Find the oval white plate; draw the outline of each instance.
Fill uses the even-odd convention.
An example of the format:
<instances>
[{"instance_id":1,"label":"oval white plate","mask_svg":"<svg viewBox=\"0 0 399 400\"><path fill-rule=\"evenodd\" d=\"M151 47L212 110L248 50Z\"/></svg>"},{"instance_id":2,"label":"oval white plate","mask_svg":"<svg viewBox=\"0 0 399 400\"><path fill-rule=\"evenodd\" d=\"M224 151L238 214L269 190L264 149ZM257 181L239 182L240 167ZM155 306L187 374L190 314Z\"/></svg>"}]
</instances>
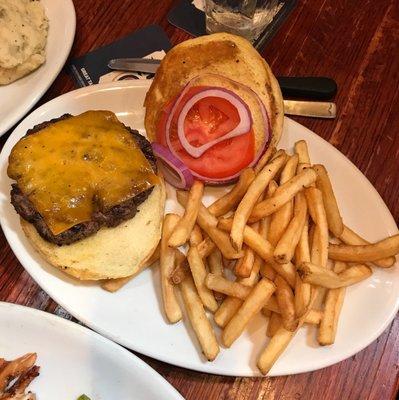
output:
<instances>
[{"instance_id":1,"label":"oval white plate","mask_svg":"<svg viewBox=\"0 0 399 400\"><path fill-rule=\"evenodd\" d=\"M8 85L0 86L0 137L9 129L33 107L51 85L61 70L67 58L73 43L75 32L76 19L74 6L72 0L41 0L47 16L49 20L49 28L48 39L46 49L46 62L34 72Z\"/></svg>"},{"instance_id":2,"label":"oval white plate","mask_svg":"<svg viewBox=\"0 0 399 400\"><path fill-rule=\"evenodd\" d=\"M13 359L29 352L36 352L38 356L37 363L40 367L40 374L28 388L37 395L39 400L75 400L82 394L86 394L92 400L121 399L154 400L182 400L181 395L161 376L136 356L120 346L90 330L82 326L54 315L33 309L12 304L0 302L0 358Z\"/></svg>"},{"instance_id":3,"label":"oval white plate","mask_svg":"<svg viewBox=\"0 0 399 400\"><path fill-rule=\"evenodd\" d=\"M123 122L143 132L143 101L150 82L138 81L83 88L57 98L37 109L16 128L3 149L0 159L1 177L0 200L0 218L4 232L16 256L39 285L60 304L78 319L102 334L123 345L139 352L172 364L200 371L225 375L248 376L257 375L256 359L266 342L264 318L260 316L254 319L247 330L229 350L223 350L214 362L205 362L200 353L193 333L185 321L172 326L165 322L161 309L158 268L146 270L117 293L111 294L104 291L96 284L76 282L46 264L34 251L22 233L17 215L9 203L9 192L11 181L6 177L7 158L12 147L33 125L68 112L75 114L91 109L108 109L114 111ZM294 374L322 368L340 361L358 352L378 337L391 321L398 309L399 276L394 269L387 270L375 269L373 276L365 282L350 288L347 293L341 316L336 343L328 347L319 347L307 334L307 329L301 330L271 371L270 375ZM389 211L378 194L369 182L354 165L328 143L304 127L286 118L284 133L280 144L282 148L292 149L294 142L300 139L307 139L313 162L324 163L330 172L342 213L347 224L370 240L375 240L397 233L397 228ZM173 189L168 187L167 211L179 210L173 197ZM207 189L207 202L222 189Z\"/></svg>"}]
</instances>

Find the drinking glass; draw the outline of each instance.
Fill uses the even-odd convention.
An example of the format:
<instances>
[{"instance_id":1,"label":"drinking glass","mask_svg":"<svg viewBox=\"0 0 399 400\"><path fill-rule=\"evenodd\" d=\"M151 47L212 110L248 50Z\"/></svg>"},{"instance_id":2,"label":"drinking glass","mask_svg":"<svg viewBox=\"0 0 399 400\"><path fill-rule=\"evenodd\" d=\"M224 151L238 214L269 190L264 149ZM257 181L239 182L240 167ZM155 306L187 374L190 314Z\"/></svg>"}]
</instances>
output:
<instances>
[{"instance_id":1,"label":"drinking glass","mask_svg":"<svg viewBox=\"0 0 399 400\"><path fill-rule=\"evenodd\" d=\"M231 33L242 36L252 42L256 40L267 25L270 24L274 17L283 5L283 0L205 0L206 27L207 33L224 32Z\"/></svg>"}]
</instances>

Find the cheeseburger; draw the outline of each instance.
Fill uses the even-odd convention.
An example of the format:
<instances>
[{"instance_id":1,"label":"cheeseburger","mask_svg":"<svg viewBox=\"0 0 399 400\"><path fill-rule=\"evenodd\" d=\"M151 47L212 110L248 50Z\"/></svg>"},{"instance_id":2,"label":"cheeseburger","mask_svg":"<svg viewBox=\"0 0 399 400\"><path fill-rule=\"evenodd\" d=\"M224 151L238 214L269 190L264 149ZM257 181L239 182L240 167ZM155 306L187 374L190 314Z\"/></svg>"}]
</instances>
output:
<instances>
[{"instance_id":1,"label":"cheeseburger","mask_svg":"<svg viewBox=\"0 0 399 400\"><path fill-rule=\"evenodd\" d=\"M76 116L67 114L34 127L14 146L9 157L8 175L12 179L11 202L21 218L22 228L30 242L47 261L71 275L80 279L94 280L125 277L136 273L145 263L155 249L160 238L164 201L164 190L162 181L157 175L157 167L150 143L136 131L125 126L110 111L88 111Z\"/></svg>"}]
</instances>

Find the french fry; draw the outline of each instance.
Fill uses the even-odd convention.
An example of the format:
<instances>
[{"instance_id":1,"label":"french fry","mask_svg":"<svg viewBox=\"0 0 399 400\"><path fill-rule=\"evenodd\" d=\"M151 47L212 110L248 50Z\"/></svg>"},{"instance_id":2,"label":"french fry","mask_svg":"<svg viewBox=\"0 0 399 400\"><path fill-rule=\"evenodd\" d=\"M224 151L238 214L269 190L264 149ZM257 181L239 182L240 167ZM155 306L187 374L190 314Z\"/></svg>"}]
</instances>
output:
<instances>
[{"instance_id":1,"label":"french fry","mask_svg":"<svg viewBox=\"0 0 399 400\"><path fill-rule=\"evenodd\" d=\"M318 310L310 310L307 314L305 318L304 323L310 324L313 325L318 325L320 324L323 317L323 312L322 312Z\"/></svg>"},{"instance_id":2,"label":"french fry","mask_svg":"<svg viewBox=\"0 0 399 400\"><path fill-rule=\"evenodd\" d=\"M235 297L227 297L220 306L214 315L214 320L218 326L223 327L227 324L244 301L240 299ZM261 260L258 256L256 256L253 268L251 274L248 278L244 278L238 279L236 283L245 286L251 287L255 285L258 281L259 271Z\"/></svg>"},{"instance_id":3,"label":"french fry","mask_svg":"<svg viewBox=\"0 0 399 400\"><path fill-rule=\"evenodd\" d=\"M236 276L241 277L248 277L251 273L253 267L255 256L254 252L250 247L246 246L247 247L243 248L244 254L242 258L238 260L238 261L235 268L235 272Z\"/></svg>"},{"instance_id":4,"label":"french fry","mask_svg":"<svg viewBox=\"0 0 399 400\"><path fill-rule=\"evenodd\" d=\"M299 191L303 190L304 187L308 187L311 183L315 182L317 176L314 170L309 168L296 175L283 185L279 186L275 193L272 197L265 200L256 205L250 215L249 222L255 222L264 217L272 214L293 198Z\"/></svg>"},{"instance_id":5,"label":"french fry","mask_svg":"<svg viewBox=\"0 0 399 400\"><path fill-rule=\"evenodd\" d=\"M307 316L310 312L317 297L317 293L312 293L311 299L308 305L307 311L305 313L299 320L297 328L295 332L290 331L281 326L275 334L271 339L261 354L258 360L257 365L262 374L266 375L270 370L278 358L285 350L299 328L305 323Z\"/></svg>"},{"instance_id":6,"label":"french fry","mask_svg":"<svg viewBox=\"0 0 399 400\"><path fill-rule=\"evenodd\" d=\"M349 264L351 265L342 272L338 274L342 282L342 287L350 286L370 277L372 274L371 268L366 265L362 264Z\"/></svg>"},{"instance_id":7,"label":"french fry","mask_svg":"<svg viewBox=\"0 0 399 400\"><path fill-rule=\"evenodd\" d=\"M190 246L198 246L203 240L203 236L200 227L196 224L195 224L190 235L189 240Z\"/></svg>"},{"instance_id":8,"label":"french fry","mask_svg":"<svg viewBox=\"0 0 399 400\"><path fill-rule=\"evenodd\" d=\"M311 167L311 163L307 145L306 141L303 140L297 141L294 146L294 151L298 156L299 157L297 170L297 174L310 167ZM313 182L310 186L314 187L315 186L315 182Z\"/></svg>"},{"instance_id":9,"label":"french fry","mask_svg":"<svg viewBox=\"0 0 399 400\"><path fill-rule=\"evenodd\" d=\"M216 291L224 294L229 296L236 297L243 300L247 297L251 290L251 288L240 283L236 281L234 282L227 279L222 276L216 275L210 273L206 275L205 284L208 289Z\"/></svg>"},{"instance_id":10,"label":"french fry","mask_svg":"<svg viewBox=\"0 0 399 400\"><path fill-rule=\"evenodd\" d=\"M303 282L300 278L298 274L296 274L295 291L295 307L296 315L299 317L303 315L310 300L311 290L311 285ZM295 252L295 261L296 267L303 262L310 262L309 236L308 235L308 225L309 223L307 215L306 217L304 226L301 233L300 239L296 247Z\"/></svg>"},{"instance_id":11,"label":"french fry","mask_svg":"<svg viewBox=\"0 0 399 400\"><path fill-rule=\"evenodd\" d=\"M295 286L295 268L291 262L283 264L276 263L273 258L273 248L268 241L263 238L253 229L246 224L244 231L244 242L250 247L261 257L265 260L270 267L276 272L286 279L289 284L293 287ZM223 229L229 229L231 219L220 219L219 226Z\"/></svg>"},{"instance_id":12,"label":"french fry","mask_svg":"<svg viewBox=\"0 0 399 400\"><path fill-rule=\"evenodd\" d=\"M276 288L276 295L277 301L281 314L281 320L283 325L287 330L294 331L298 325L298 321L295 314L294 295L291 288L285 280L280 276L276 276L275 282Z\"/></svg>"},{"instance_id":13,"label":"french fry","mask_svg":"<svg viewBox=\"0 0 399 400\"><path fill-rule=\"evenodd\" d=\"M216 249L208 256L208 263L210 272L215 275L219 276L223 276L223 263L222 256L220 250ZM216 300L221 300L225 299L223 294L218 292L214 292L214 297L215 295Z\"/></svg>"},{"instance_id":14,"label":"french fry","mask_svg":"<svg viewBox=\"0 0 399 400\"><path fill-rule=\"evenodd\" d=\"M302 280L308 283L330 289L334 289L349 286L368 278L372 273L371 269L367 266L363 264L356 264L351 266L341 273L339 274L335 273L335 272L312 263L301 263L298 268L298 273Z\"/></svg>"},{"instance_id":15,"label":"french fry","mask_svg":"<svg viewBox=\"0 0 399 400\"><path fill-rule=\"evenodd\" d=\"M279 314L281 313L275 294L273 294L269 299L265 306L263 308Z\"/></svg>"},{"instance_id":16,"label":"french fry","mask_svg":"<svg viewBox=\"0 0 399 400\"><path fill-rule=\"evenodd\" d=\"M309 221L307 217L306 216L304 225L301 234L300 238L295 250L295 260L296 264L299 264L303 262L309 262L310 260L309 236Z\"/></svg>"},{"instance_id":17,"label":"french fry","mask_svg":"<svg viewBox=\"0 0 399 400\"><path fill-rule=\"evenodd\" d=\"M103 289L108 291L112 293L120 289L133 278L141 272L148 267L152 266L155 262L159 260L160 254L160 247L159 243L154 252L148 260L139 268L137 272L130 276L126 277L106 280L102 281L101 286Z\"/></svg>"},{"instance_id":18,"label":"french fry","mask_svg":"<svg viewBox=\"0 0 399 400\"><path fill-rule=\"evenodd\" d=\"M258 161L254 169L255 170L255 174L258 174L264 167L274 155L276 152L276 148L273 146L269 146L265 153L262 156Z\"/></svg>"},{"instance_id":19,"label":"french fry","mask_svg":"<svg viewBox=\"0 0 399 400\"><path fill-rule=\"evenodd\" d=\"M306 315L305 320L304 322L308 324L315 325L321 324L320 323L323 316L323 312L322 311L311 309ZM276 299L274 295L273 295L262 309L263 314L267 316L268 313L274 313L281 314L281 312Z\"/></svg>"},{"instance_id":20,"label":"french fry","mask_svg":"<svg viewBox=\"0 0 399 400\"><path fill-rule=\"evenodd\" d=\"M266 335L270 338L274 336L278 330L282 325L282 321L280 313L272 312L268 322L266 333Z\"/></svg>"},{"instance_id":21,"label":"french fry","mask_svg":"<svg viewBox=\"0 0 399 400\"><path fill-rule=\"evenodd\" d=\"M329 257L334 260L350 262L373 262L385 258L394 256L399 253L399 234L398 234L382 240L373 244L363 245L341 245L330 244L329 249Z\"/></svg>"},{"instance_id":22,"label":"french fry","mask_svg":"<svg viewBox=\"0 0 399 400\"><path fill-rule=\"evenodd\" d=\"M274 261L269 261L268 265L270 265L278 275L282 276L293 289L295 286L296 274L294 265L290 262L282 264Z\"/></svg>"},{"instance_id":23,"label":"french fry","mask_svg":"<svg viewBox=\"0 0 399 400\"><path fill-rule=\"evenodd\" d=\"M216 248L216 246L209 237L207 237L197 246L199 254L200 254L201 258L205 258L209 256Z\"/></svg>"},{"instance_id":24,"label":"french fry","mask_svg":"<svg viewBox=\"0 0 399 400\"><path fill-rule=\"evenodd\" d=\"M276 273L272 267L266 262L262 262L260 266L260 271L262 276L274 282L274 280ZM271 216L267 216L259 221L259 233L263 238L267 239L270 226ZM273 196L273 195L276 190L278 186L276 182L273 179L269 184L267 190L266 198Z\"/></svg>"},{"instance_id":25,"label":"french fry","mask_svg":"<svg viewBox=\"0 0 399 400\"><path fill-rule=\"evenodd\" d=\"M160 254L160 262L161 282L163 302L165 314L170 323L177 323L182 317L182 313L175 294L175 289L169 278L174 266L175 254L175 250L167 245L170 236L179 220L179 216L175 214L167 214L165 217L162 230L162 234Z\"/></svg>"},{"instance_id":26,"label":"french fry","mask_svg":"<svg viewBox=\"0 0 399 400\"><path fill-rule=\"evenodd\" d=\"M168 243L169 246L174 247L178 247L186 243L190 236L191 232L194 227L197 218L202 197L204 188L204 183L195 180L188 194L187 202L185 206L186 208L183 216L177 224L173 232L170 236Z\"/></svg>"},{"instance_id":27,"label":"french fry","mask_svg":"<svg viewBox=\"0 0 399 400\"><path fill-rule=\"evenodd\" d=\"M263 263L263 261L261 257L256 254L255 253L254 261L250 275L247 277L237 279L238 282L246 286L252 286L258 281L260 268Z\"/></svg>"},{"instance_id":28,"label":"french fry","mask_svg":"<svg viewBox=\"0 0 399 400\"><path fill-rule=\"evenodd\" d=\"M342 288L332 289L328 291L326 296L323 316L321 320L319 329L318 334L318 341L320 345L328 345L333 344L335 340L340 312L343 304L346 289L343 286ZM334 267L334 272L338 274L346 269L346 264L340 261L336 261Z\"/></svg>"},{"instance_id":29,"label":"french fry","mask_svg":"<svg viewBox=\"0 0 399 400\"><path fill-rule=\"evenodd\" d=\"M298 156L298 160L299 164L306 164L310 165L310 159L307 145L305 140L299 140L301 141L297 141L294 145L294 151Z\"/></svg>"},{"instance_id":30,"label":"french fry","mask_svg":"<svg viewBox=\"0 0 399 400\"><path fill-rule=\"evenodd\" d=\"M222 333L222 342L226 347L230 347L235 340L241 335L244 329L252 317L261 310L261 309L273 293L275 291L275 287L274 283L263 278L254 286L254 287L237 312L228 323L225 327Z\"/></svg>"},{"instance_id":31,"label":"french fry","mask_svg":"<svg viewBox=\"0 0 399 400\"><path fill-rule=\"evenodd\" d=\"M246 225L244 229L244 240L245 244L252 248L257 254L265 260L270 267L286 279L289 284L293 287L295 286L295 269L291 262L283 264L276 263L274 260L272 255L274 250L270 243L266 240L258 233L253 229L247 225ZM229 231L232 225L232 220L229 218L223 218L219 220L218 228L219 227L224 230Z\"/></svg>"},{"instance_id":32,"label":"french fry","mask_svg":"<svg viewBox=\"0 0 399 400\"><path fill-rule=\"evenodd\" d=\"M217 228L218 221L216 217L209 212L203 205L200 205L197 221L202 230L207 233L210 238L221 251L224 257L228 259L233 259L240 258L243 254L236 252L236 251L231 244L229 235L222 231ZM187 202L188 197L186 192L181 191L177 191L177 199L184 207Z\"/></svg>"},{"instance_id":33,"label":"french fry","mask_svg":"<svg viewBox=\"0 0 399 400\"><path fill-rule=\"evenodd\" d=\"M255 178L249 187L246 193L239 204L234 215L232 228L230 234L233 245L237 250L241 250L243 239L243 232L249 217L258 199L273 178L285 162L286 160L286 155L282 154L282 155L273 160L262 169Z\"/></svg>"},{"instance_id":34,"label":"french fry","mask_svg":"<svg viewBox=\"0 0 399 400\"><path fill-rule=\"evenodd\" d=\"M342 234L339 238L346 244L351 245L366 245L370 243L346 226L344 226ZM376 260L372 263L378 266L384 268L392 267L395 263L395 256L385 258L378 260Z\"/></svg>"},{"instance_id":35,"label":"french fry","mask_svg":"<svg viewBox=\"0 0 399 400\"><path fill-rule=\"evenodd\" d=\"M279 357L284 351L288 345L295 334L295 332L287 330L281 325L279 328L271 338L269 342L264 350L261 354L258 360L257 365L262 374L266 375L270 370Z\"/></svg>"},{"instance_id":36,"label":"french fry","mask_svg":"<svg viewBox=\"0 0 399 400\"><path fill-rule=\"evenodd\" d=\"M205 230L211 239L221 251L224 257L231 260L241 258L242 256L242 252L236 252L231 244L230 240L229 235L219 229L215 227L205 226L203 229Z\"/></svg>"},{"instance_id":37,"label":"french fry","mask_svg":"<svg viewBox=\"0 0 399 400\"><path fill-rule=\"evenodd\" d=\"M236 297L232 297L228 296L230 297L226 297L215 313L214 318L215 322L219 327L224 328L241 306L244 301Z\"/></svg>"},{"instance_id":38,"label":"french fry","mask_svg":"<svg viewBox=\"0 0 399 400\"><path fill-rule=\"evenodd\" d=\"M216 227L218 222L218 220L214 215L210 213L206 207L201 203L199 206L197 218L197 222L200 227L204 230L203 225L212 226ZM182 206L186 208L189 196L187 192L182 190L178 190L177 192L176 190L176 197L178 201Z\"/></svg>"},{"instance_id":39,"label":"french fry","mask_svg":"<svg viewBox=\"0 0 399 400\"><path fill-rule=\"evenodd\" d=\"M337 237L339 238L343 231L343 223L338 206L334 193L331 182L326 169L323 165L318 164L313 166L313 167L317 174L317 178L316 183L317 188L321 190L328 223L329 230Z\"/></svg>"},{"instance_id":40,"label":"french fry","mask_svg":"<svg viewBox=\"0 0 399 400\"><path fill-rule=\"evenodd\" d=\"M328 245L329 247L328 238L329 240L327 219L323 201L323 197L321 191L316 188L310 187L305 190L305 194L309 212L315 224L314 233L312 241L311 254L311 259L312 263L326 267L328 258Z\"/></svg>"},{"instance_id":41,"label":"french fry","mask_svg":"<svg viewBox=\"0 0 399 400\"><path fill-rule=\"evenodd\" d=\"M174 267L171 273L169 278L171 282L175 285L176 285L180 284L182 280L184 280L187 275L190 275L190 269L188 265L187 259L184 253L182 253L179 249L175 249L175 254Z\"/></svg>"},{"instance_id":42,"label":"french fry","mask_svg":"<svg viewBox=\"0 0 399 400\"><path fill-rule=\"evenodd\" d=\"M311 285L308 283L303 282L299 275L297 274L296 273L295 292L295 299L294 297L295 311L297 316L300 317L304 314L308 303L309 303L311 291Z\"/></svg>"},{"instance_id":43,"label":"french fry","mask_svg":"<svg viewBox=\"0 0 399 400\"><path fill-rule=\"evenodd\" d=\"M205 285L205 280L207 273L203 260L200 256L198 250L195 246L191 246L187 254L187 258L188 262L194 281L196 287L200 298L206 308L213 312L217 311L218 305L215 299L211 290Z\"/></svg>"},{"instance_id":44,"label":"french fry","mask_svg":"<svg viewBox=\"0 0 399 400\"><path fill-rule=\"evenodd\" d=\"M221 216L227 213L235 208L239 203L245 194L249 186L255 178L255 171L251 168L245 168L241 173L238 181L231 190L208 207L208 211L217 217Z\"/></svg>"},{"instance_id":45,"label":"french fry","mask_svg":"<svg viewBox=\"0 0 399 400\"><path fill-rule=\"evenodd\" d=\"M246 245L253 249L257 254L265 260L273 260L273 248L270 243L251 227L246 224L243 229L243 239ZM229 232L232 228L233 224L233 220L230 218L223 218L219 220L218 227L223 230Z\"/></svg>"},{"instance_id":46,"label":"french fry","mask_svg":"<svg viewBox=\"0 0 399 400\"><path fill-rule=\"evenodd\" d=\"M223 276L223 263L222 254L219 249L215 249L208 257L209 270L210 270L212 274L216 275Z\"/></svg>"},{"instance_id":47,"label":"french fry","mask_svg":"<svg viewBox=\"0 0 399 400\"><path fill-rule=\"evenodd\" d=\"M299 192L295 197L294 215L285 231L275 247L274 254L275 261L281 263L285 263L289 262L293 258L296 247L299 241L304 227L307 214L307 206L305 197L303 193Z\"/></svg>"},{"instance_id":48,"label":"french fry","mask_svg":"<svg viewBox=\"0 0 399 400\"><path fill-rule=\"evenodd\" d=\"M219 353L219 346L213 329L206 315L203 305L195 287L192 277L189 276L181 282L180 287L183 299L188 316L194 331L201 346L203 353L208 361L213 361Z\"/></svg>"},{"instance_id":49,"label":"french fry","mask_svg":"<svg viewBox=\"0 0 399 400\"><path fill-rule=\"evenodd\" d=\"M261 264L260 272L261 276L268 279L272 281L274 281L276 274L275 270L273 269L269 263L265 262L263 262L262 266Z\"/></svg>"},{"instance_id":50,"label":"french fry","mask_svg":"<svg viewBox=\"0 0 399 400\"><path fill-rule=\"evenodd\" d=\"M267 238L270 243L275 247L286 229L293 215L293 204L292 200L290 200L274 213L271 217L269 229ZM297 166L298 162L298 156L293 154L288 160L283 169L281 173L280 180L280 185L282 185L288 181L295 176Z\"/></svg>"}]
</instances>

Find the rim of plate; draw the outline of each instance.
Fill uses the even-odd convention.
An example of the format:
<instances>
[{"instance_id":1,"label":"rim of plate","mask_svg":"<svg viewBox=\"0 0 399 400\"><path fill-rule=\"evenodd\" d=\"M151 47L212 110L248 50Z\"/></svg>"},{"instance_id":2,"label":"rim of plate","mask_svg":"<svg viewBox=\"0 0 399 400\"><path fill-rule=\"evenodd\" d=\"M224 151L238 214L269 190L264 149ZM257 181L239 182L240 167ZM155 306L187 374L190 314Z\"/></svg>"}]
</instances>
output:
<instances>
[{"instance_id":1,"label":"rim of plate","mask_svg":"<svg viewBox=\"0 0 399 400\"><path fill-rule=\"evenodd\" d=\"M132 361L132 366L136 363L143 367L147 371L153 374L157 384L161 384L168 389L169 394L174 394L176 399L183 399L180 393L164 378L154 369L134 354L122 346L89 328L72 321L51 313L41 310L13 303L0 301L0 310L13 313L14 308L18 313L34 315L41 319L44 319L62 327L69 331L74 330L82 334L92 336L101 343L101 346L105 345L110 347L127 357L131 357Z\"/></svg>"},{"instance_id":2,"label":"rim of plate","mask_svg":"<svg viewBox=\"0 0 399 400\"><path fill-rule=\"evenodd\" d=\"M15 113L14 117L9 120L0 131L0 137L6 133L13 125L23 118L29 115L28 113L40 99L49 88L58 76L64 66L72 48L76 31L76 12L74 6L73 0L63 0L68 6L70 10L71 14L72 20L68 21L70 31L70 35L67 38L67 44L65 48L65 52L60 60L54 60L55 63L59 62L58 66L54 69L53 74L54 76L49 80L39 89L35 95L31 97L29 102L27 102L25 111L20 113ZM52 6L56 6L53 0L51 1ZM14 132L15 128L10 135Z\"/></svg>"},{"instance_id":3,"label":"rim of plate","mask_svg":"<svg viewBox=\"0 0 399 400\"><path fill-rule=\"evenodd\" d=\"M167 356L163 356L144 348L137 343L132 343L130 341L106 331L100 327L97 323L93 323L88 319L80 315L79 311L69 311L68 305L60 299L57 293L49 291L48 294L60 305L81 322L97 332L101 335L117 343L139 353L172 365L203 373L207 373L215 375L248 377L253 376L263 376L257 370L250 374L239 375L227 372L221 368L215 367L211 370L206 370L206 363L204 369L199 369L197 363L186 362L185 364L176 361ZM39 114L46 110L49 105L51 106L66 99L75 98L99 91L118 90L122 90L131 87L149 87L152 80L133 80L131 81L122 81L98 84L76 89L59 96L42 105L24 118L11 134L7 140L0 155L0 166L5 156L5 152L10 146L11 139L14 134L27 119L31 117L33 113ZM279 376L292 375L309 372L325 368L345 360L364 349L378 338L393 320L399 309L399 293L395 305L377 331L366 340L357 342L350 350L333 357L329 357L328 361L314 365L311 361L307 368L289 371L280 366L280 370L274 373L273 370L266 376ZM321 143L326 146L338 157L355 169L363 183L376 194L379 201L378 207L382 207L386 213L390 216L390 230L399 232L394 219L390 211L380 195L371 183L359 169L342 153L332 145L314 132L286 116L284 121L301 130L306 130L313 137L315 141ZM19 258L14 251L14 246L8 239L8 231L3 229L3 231L11 248L17 258ZM36 283L41 287L34 276L29 271L29 274Z\"/></svg>"}]
</instances>

